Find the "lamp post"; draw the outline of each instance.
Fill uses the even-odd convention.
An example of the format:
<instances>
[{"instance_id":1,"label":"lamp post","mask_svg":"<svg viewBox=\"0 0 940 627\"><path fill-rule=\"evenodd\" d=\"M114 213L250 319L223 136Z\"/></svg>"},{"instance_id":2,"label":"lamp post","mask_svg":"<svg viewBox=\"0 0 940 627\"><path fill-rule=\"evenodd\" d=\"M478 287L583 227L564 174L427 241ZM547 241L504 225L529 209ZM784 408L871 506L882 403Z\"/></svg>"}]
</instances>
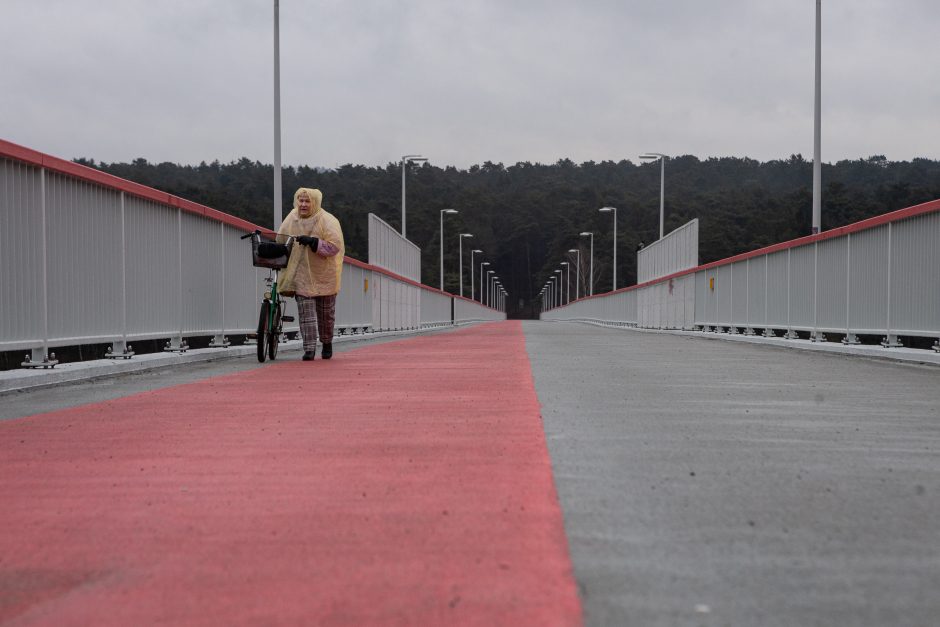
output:
<instances>
[{"instance_id":1,"label":"lamp post","mask_svg":"<svg viewBox=\"0 0 940 627\"><path fill-rule=\"evenodd\" d=\"M593 296L593 232L581 232L579 236L590 236L590 284L589 295Z\"/></svg>"},{"instance_id":2,"label":"lamp post","mask_svg":"<svg viewBox=\"0 0 940 627\"><path fill-rule=\"evenodd\" d=\"M475 249L471 251L471 294L470 299L473 300L475 296L474 281L474 257L475 253L482 253L483 251L479 249Z\"/></svg>"},{"instance_id":3,"label":"lamp post","mask_svg":"<svg viewBox=\"0 0 940 627\"><path fill-rule=\"evenodd\" d=\"M576 272L576 300L580 299L579 298L579 293L580 271L580 249L569 249L569 253L577 253Z\"/></svg>"},{"instance_id":4,"label":"lamp post","mask_svg":"<svg viewBox=\"0 0 940 627\"><path fill-rule=\"evenodd\" d=\"M480 264L481 268L479 275L480 277L481 290L479 296L479 302L483 305L484 281L483 266L489 266L491 262L483 262Z\"/></svg>"},{"instance_id":5,"label":"lamp post","mask_svg":"<svg viewBox=\"0 0 940 627\"><path fill-rule=\"evenodd\" d=\"M463 297L463 282L462 259L462 241L464 237L471 238L474 236L468 233L460 233L459 236L459 278L460 296Z\"/></svg>"},{"instance_id":6,"label":"lamp post","mask_svg":"<svg viewBox=\"0 0 940 627\"><path fill-rule=\"evenodd\" d=\"M443 214L455 214L459 212L455 209L442 209L440 212L440 290L444 291L444 265L443 261L444 257L443 219Z\"/></svg>"},{"instance_id":7,"label":"lamp post","mask_svg":"<svg viewBox=\"0 0 940 627\"><path fill-rule=\"evenodd\" d=\"M281 161L280 78L279 41L279 0L274 0L274 148L273 213L273 231L278 231L283 218L282 209L282 176Z\"/></svg>"},{"instance_id":8,"label":"lamp post","mask_svg":"<svg viewBox=\"0 0 940 627\"><path fill-rule=\"evenodd\" d=\"M570 265L566 260L559 265L563 266L563 272L566 268L567 272L565 282L566 290L567 294L566 299L566 304L570 304Z\"/></svg>"},{"instance_id":9,"label":"lamp post","mask_svg":"<svg viewBox=\"0 0 940 627\"><path fill-rule=\"evenodd\" d=\"M562 285L563 273L561 269L556 269L554 272L558 275L557 279L558 293L558 305L560 306L564 304L563 298L564 294L564 290Z\"/></svg>"},{"instance_id":10,"label":"lamp post","mask_svg":"<svg viewBox=\"0 0 940 627\"><path fill-rule=\"evenodd\" d=\"M558 303L557 302L558 286L557 275L552 274L550 278L551 290L550 289L551 295L551 307L553 308L557 307Z\"/></svg>"},{"instance_id":11,"label":"lamp post","mask_svg":"<svg viewBox=\"0 0 940 627\"><path fill-rule=\"evenodd\" d=\"M483 300L484 292L486 295L486 301L485 305L489 307L489 295L490 275L495 274L495 270L486 270L486 285L485 290L481 283L481 304L484 304ZM489 265L489 263L486 264Z\"/></svg>"},{"instance_id":12,"label":"lamp post","mask_svg":"<svg viewBox=\"0 0 940 627\"><path fill-rule=\"evenodd\" d=\"M613 207L604 207L598 210L601 212L613 212L614 219L613 224L613 290L615 292L617 283L616 279L617 263L617 209Z\"/></svg>"},{"instance_id":13,"label":"lamp post","mask_svg":"<svg viewBox=\"0 0 940 627\"><path fill-rule=\"evenodd\" d=\"M427 161L427 159L419 155L404 155L401 159L402 181L401 190L402 188L402 206L401 233L403 238L406 238L406 171L408 163L414 162Z\"/></svg>"},{"instance_id":14,"label":"lamp post","mask_svg":"<svg viewBox=\"0 0 940 627\"><path fill-rule=\"evenodd\" d=\"M819 233L821 229L821 0L816 0L815 65L814 123L814 150L813 183L812 230L813 235Z\"/></svg>"},{"instance_id":15,"label":"lamp post","mask_svg":"<svg viewBox=\"0 0 940 627\"><path fill-rule=\"evenodd\" d=\"M639 156L639 158L645 160L654 160L659 159L661 162L661 182L660 205L660 219L659 238L662 239L664 232L664 172L665 160L668 156L661 153L649 152Z\"/></svg>"}]
</instances>

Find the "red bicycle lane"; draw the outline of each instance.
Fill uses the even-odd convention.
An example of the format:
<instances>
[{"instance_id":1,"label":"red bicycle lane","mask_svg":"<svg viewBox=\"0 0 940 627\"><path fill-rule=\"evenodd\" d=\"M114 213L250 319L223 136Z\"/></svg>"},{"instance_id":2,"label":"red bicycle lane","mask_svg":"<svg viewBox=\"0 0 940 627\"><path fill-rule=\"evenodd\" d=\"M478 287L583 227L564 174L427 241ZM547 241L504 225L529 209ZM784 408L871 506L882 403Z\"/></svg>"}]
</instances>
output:
<instances>
[{"instance_id":1,"label":"red bicycle lane","mask_svg":"<svg viewBox=\"0 0 940 627\"><path fill-rule=\"evenodd\" d=\"M327 362L280 361L267 367L0 424L0 619L25 624L445 624L580 625L581 611L520 322L503 322L350 350Z\"/></svg>"}]
</instances>

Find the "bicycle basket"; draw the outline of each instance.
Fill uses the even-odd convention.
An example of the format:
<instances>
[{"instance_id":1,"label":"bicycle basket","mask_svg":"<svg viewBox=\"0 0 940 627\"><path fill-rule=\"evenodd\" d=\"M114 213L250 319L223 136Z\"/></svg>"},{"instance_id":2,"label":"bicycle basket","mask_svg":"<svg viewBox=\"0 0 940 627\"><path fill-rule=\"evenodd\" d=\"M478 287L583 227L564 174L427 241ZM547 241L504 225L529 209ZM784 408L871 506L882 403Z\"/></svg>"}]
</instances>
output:
<instances>
[{"instance_id":1,"label":"bicycle basket","mask_svg":"<svg viewBox=\"0 0 940 627\"><path fill-rule=\"evenodd\" d=\"M290 251L287 245L274 242L267 240L262 240L260 236L255 235L251 238L252 244L252 260L253 266L274 269L284 269L287 265Z\"/></svg>"}]
</instances>

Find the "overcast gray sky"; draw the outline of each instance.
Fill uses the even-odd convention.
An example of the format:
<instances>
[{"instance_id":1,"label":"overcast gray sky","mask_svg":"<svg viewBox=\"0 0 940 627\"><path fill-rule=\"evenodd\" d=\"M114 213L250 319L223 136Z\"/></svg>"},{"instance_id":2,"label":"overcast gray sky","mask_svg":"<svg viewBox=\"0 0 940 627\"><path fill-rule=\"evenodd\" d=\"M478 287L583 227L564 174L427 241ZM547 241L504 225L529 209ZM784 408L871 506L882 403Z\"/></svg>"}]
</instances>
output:
<instances>
[{"instance_id":1,"label":"overcast gray sky","mask_svg":"<svg viewBox=\"0 0 940 627\"><path fill-rule=\"evenodd\" d=\"M587 0L559 2L528 0L415 0L408 2L369 0L281 0L281 52L283 163L333 167L345 163L383 165L409 153L423 153L436 165L465 167L488 160L506 163L633 159L643 151L710 156L747 156L765 161L797 153L812 158L815 0ZM4 50L0 71L0 138L65 158L88 157L111 162L137 158L181 163L248 158L270 163L273 159L273 1L267 0L1 0L0 35ZM893 160L940 156L940 0L823 0L823 161L883 154Z\"/></svg>"}]
</instances>

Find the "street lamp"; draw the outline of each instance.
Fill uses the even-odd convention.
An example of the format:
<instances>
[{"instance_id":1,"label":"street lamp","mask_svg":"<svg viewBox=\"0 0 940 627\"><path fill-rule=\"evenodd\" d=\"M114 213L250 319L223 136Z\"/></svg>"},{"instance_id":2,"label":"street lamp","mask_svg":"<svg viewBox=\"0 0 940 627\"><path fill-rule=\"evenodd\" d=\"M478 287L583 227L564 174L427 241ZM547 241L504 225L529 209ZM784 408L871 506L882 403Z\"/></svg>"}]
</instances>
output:
<instances>
[{"instance_id":1,"label":"street lamp","mask_svg":"<svg viewBox=\"0 0 940 627\"><path fill-rule=\"evenodd\" d=\"M564 292L563 288L562 283L563 274L561 269L556 269L554 272L560 276L557 277L558 295L558 305L560 306L564 304L563 299Z\"/></svg>"},{"instance_id":2,"label":"street lamp","mask_svg":"<svg viewBox=\"0 0 940 627\"><path fill-rule=\"evenodd\" d=\"M491 262L481 262L481 268L479 276L480 276L481 289L479 303L483 304L484 281L483 266L489 266Z\"/></svg>"},{"instance_id":3,"label":"street lamp","mask_svg":"<svg viewBox=\"0 0 940 627\"><path fill-rule=\"evenodd\" d=\"M462 241L464 237L471 238L474 236L469 233L460 233L459 236L459 273L460 277L459 281L460 291L460 296L463 297L463 291L462 256ZM471 264L472 267L472 261Z\"/></svg>"},{"instance_id":4,"label":"street lamp","mask_svg":"<svg viewBox=\"0 0 940 627\"><path fill-rule=\"evenodd\" d=\"M570 264L566 261L560 263L563 266L567 269L567 273L565 282L567 294L566 300L566 304L570 304Z\"/></svg>"},{"instance_id":5,"label":"street lamp","mask_svg":"<svg viewBox=\"0 0 940 627\"><path fill-rule=\"evenodd\" d=\"M645 160L654 160L659 159L661 162L661 183L660 206L660 221L659 238L662 239L664 232L664 173L665 159L669 157L661 153L649 152L639 156L639 158Z\"/></svg>"},{"instance_id":6,"label":"street lamp","mask_svg":"<svg viewBox=\"0 0 940 627\"><path fill-rule=\"evenodd\" d=\"M443 262L444 256L443 221L443 214L456 214L459 212L455 209L442 209L440 212L440 290L444 291L444 266Z\"/></svg>"},{"instance_id":7,"label":"street lamp","mask_svg":"<svg viewBox=\"0 0 940 627\"><path fill-rule=\"evenodd\" d=\"M483 297L485 292L487 299L486 306L489 306L489 293L488 293L490 282L490 275L495 274L495 270L487 270L486 275L486 285L485 290L481 280L481 304L483 304ZM489 266L489 263L485 264Z\"/></svg>"},{"instance_id":8,"label":"street lamp","mask_svg":"<svg viewBox=\"0 0 940 627\"><path fill-rule=\"evenodd\" d=\"M593 232L581 232L579 236L590 236L590 286L589 295L593 296Z\"/></svg>"},{"instance_id":9,"label":"street lamp","mask_svg":"<svg viewBox=\"0 0 940 627\"><path fill-rule=\"evenodd\" d=\"M814 151L813 184L812 233L817 234L821 229L821 0L816 0L816 30L815 53L815 83L814 106Z\"/></svg>"},{"instance_id":10,"label":"street lamp","mask_svg":"<svg viewBox=\"0 0 940 627\"><path fill-rule=\"evenodd\" d=\"M273 230L277 233L283 220L282 205L282 179L281 156L281 120L280 91L280 57L279 34L279 0L274 0L274 109L274 148L273 213Z\"/></svg>"},{"instance_id":11,"label":"street lamp","mask_svg":"<svg viewBox=\"0 0 940 627\"><path fill-rule=\"evenodd\" d=\"M427 161L427 159L419 155L404 155L401 159L402 181L402 204L401 234L403 238L406 238L406 174L407 164L413 162Z\"/></svg>"},{"instance_id":12,"label":"street lamp","mask_svg":"<svg viewBox=\"0 0 940 627\"><path fill-rule=\"evenodd\" d=\"M580 299L579 298L579 293L580 271L580 249L569 249L568 253L577 253L576 278L576 300Z\"/></svg>"},{"instance_id":13,"label":"street lamp","mask_svg":"<svg viewBox=\"0 0 940 627\"><path fill-rule=\"evenodd\" d=\"M613 232L614 230L613 239L613 290L615 292L617 283L616 279L617 263L617 209L613 207L604 207L598 210L601 212L613 212L614 219L613 224Z\"/></svg>"},{"instance_id":14,"label":"street lamp","mask_svg":"<svg viewBox=\"0 0 940 627\"><path fill-rule=\"evenodd\" d=\"M557 300L558 296L558 283L557 276L553 274L550 277L551 291L551 305L553 309L558 306Z\"/></svg>"},{"instance_id":15,"label":"street lamp","mask_svg":"<svg viewBox=\"0 0 940 627\"><path fill-rule=\"evenodd\" d=\"M479 249L475 249L471 251L471 294L470 299L473 300L475 292L474 285L474 257L475 253L482 253L483 251Z\"/></svg>"}]
</instances>

